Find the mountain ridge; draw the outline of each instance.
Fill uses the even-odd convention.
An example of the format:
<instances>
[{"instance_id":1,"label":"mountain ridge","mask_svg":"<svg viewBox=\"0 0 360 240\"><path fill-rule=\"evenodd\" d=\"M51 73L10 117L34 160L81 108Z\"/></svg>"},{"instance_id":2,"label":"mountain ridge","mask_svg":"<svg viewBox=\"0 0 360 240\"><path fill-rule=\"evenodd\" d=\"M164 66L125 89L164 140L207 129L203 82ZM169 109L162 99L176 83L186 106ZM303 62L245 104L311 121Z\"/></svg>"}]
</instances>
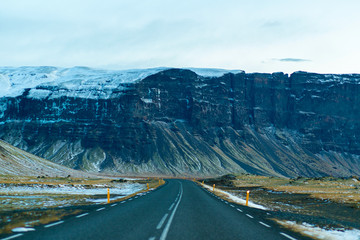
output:
<instances>
[{"instance_id":1,"label":"mountain ridge","mask_svg":"<svg viewBox=\"0 0 360 240\"><path fill-rule=\"evenodd\" d=\"M59 165L47 160L41 158L17 148L1 140L0 141L0 175L19 176L27 176L50 177L73 177L77 178L94 177L95 175L83 172L78 171Z\"/></svg>"},{"instance_id":2,"label":"mountain ridge","mask_svg":"<svg viewBox=\"0 0 360 240\"><path fill-rule=\"evenodd\" d=\"M135 174L194 175L198 176L217 175L232 172L250 173L279 176L318 176L329 175L340 176L359 175L360 151L359 141L360 131L359 91L360 74L321 74L302 72L296 72L290 75L279 73L270 74L237 72L203 76L187 69L163 69L141 79L112 85L114 81L109 74L104 78L95 74L93 79L100 79L100 88L109 90L105 98L100 94L88 97L89 81L86 74L76 80L85 86L69 88L51 88L45 84L25 89L19 96L3 96L0 100L0 131L0 137L22 148L38 155L73 168L93 171ZM30 94L34 91L48 91L48 95L40 98ZM67 94L68 89L80 94Z\"/></svg>"}]
</instances>

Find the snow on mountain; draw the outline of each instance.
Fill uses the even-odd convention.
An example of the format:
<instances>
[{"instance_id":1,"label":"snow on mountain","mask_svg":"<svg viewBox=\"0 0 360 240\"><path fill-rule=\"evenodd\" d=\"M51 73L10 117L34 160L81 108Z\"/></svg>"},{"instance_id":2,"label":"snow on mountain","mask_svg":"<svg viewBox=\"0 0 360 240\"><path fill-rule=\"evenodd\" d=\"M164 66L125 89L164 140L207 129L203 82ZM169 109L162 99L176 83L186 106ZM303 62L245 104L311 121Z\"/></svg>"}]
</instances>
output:
<instances>
[{"instance_id":1,"label":"snow on mountain","mask_svg":"<svg viewBox=\"0 0 360 240\"><path fill-rule=\"evenodd\" d=\"M114 89L119 90L124 90L124 84L139 81L151 75L169 68L138 69L132 70L108 70L94 69L86 67L60 68L45 66L42 67L0 67L0 97L16 97L21 95L28 89L27 97L36 99L51 98L57 98L62 96L83 98L98 99L98 98L105 99L110 97ZM228 73L240 73L244 71L238 70L210 69L206 68L188 68L199 75L206 77L218 77Z\"/></svg>"},{"instance_id":2,"label":"snow on mountain","mask_svg":"<svg viewBox=\"0 0 360 240\"><path fill-rule=\"evenodd\" d=\"M21 67L17 68L9 67L0 67L0 97L14 97L22 95L26 89L30 89L27 97L36 98L47 98L45 97L55 98L61 96L88 98L108 98L114 89L121 88L121 84L135 82L143 79L150 75L158 73L166 68L141 69L131 70L102 70L83 67L66 68L48 67Z\"/></svg>"}]
</instances>

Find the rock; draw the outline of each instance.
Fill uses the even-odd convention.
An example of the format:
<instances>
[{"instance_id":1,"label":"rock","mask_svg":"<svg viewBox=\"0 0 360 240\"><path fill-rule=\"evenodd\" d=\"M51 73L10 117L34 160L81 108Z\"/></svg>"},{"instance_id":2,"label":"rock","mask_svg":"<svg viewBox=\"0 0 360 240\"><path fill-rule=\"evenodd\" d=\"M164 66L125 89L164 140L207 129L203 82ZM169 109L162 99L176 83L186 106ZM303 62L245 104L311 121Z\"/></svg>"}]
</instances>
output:
<instances>
[{"instance_id":1,"label":"rock","mask_svg":"<svg viewBox=\"0 0 360 240\"><path fill-rule=\"evenodd\" d=\"M76 88L67 88L65 83L56 84L43 82L37 86L25 89L21 95L0 98L0 138L30 152L72 168L98 172L112 172L133 175L142 174L185 175L189 174L198 176L219 175L230 173L243 173L295 177L299 176L316 177L331 175L336 176L360 175L360 116L359 105L360 75L352 74L342 75L295 72L289 76L283 73L263 74L229 73L219 77L204 77L185 69L169 69L151 74L140 80L113 84L118 75L100 73L96 79L107 78L98 89L95 85L88 89L81 85ZM81 69L86 77L87 69Z\"/></svg>"}]
</instances>

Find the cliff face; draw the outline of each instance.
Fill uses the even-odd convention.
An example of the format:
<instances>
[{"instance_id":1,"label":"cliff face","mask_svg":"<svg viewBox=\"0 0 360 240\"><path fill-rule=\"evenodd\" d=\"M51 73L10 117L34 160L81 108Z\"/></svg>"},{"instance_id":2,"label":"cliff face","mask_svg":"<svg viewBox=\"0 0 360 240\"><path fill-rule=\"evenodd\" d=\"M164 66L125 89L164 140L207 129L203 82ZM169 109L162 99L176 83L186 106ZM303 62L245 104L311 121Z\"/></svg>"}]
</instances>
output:
<instances>
[{"instance_id":1,"label":"cliff face","mask_svg":"<svg viewBox=\"0 0 360 240\"><path fill-rule=\"evenodd\" d=\"M201 76L190 70L178 69L169 69L152 72L135 81L115 81L119 74L93 73L91 85L86 81L70 89L71 76L66 84L57 82L36 84L24 89L19 95L3 96L0 100L0 138L40 156L76 169L115 172L127 174L204 175L221 174L231 172L246 172L270 175L297 176L319 176L324 175L347 176L360 174L360 116L359 105L360 75L325 75L301 72L297 72L289 76L282 73L264 74L229 73L211 77ZM85 73L75 80L90 78ZM49 76L48 69L44 76Z\"/></svg>"}]
</instances>

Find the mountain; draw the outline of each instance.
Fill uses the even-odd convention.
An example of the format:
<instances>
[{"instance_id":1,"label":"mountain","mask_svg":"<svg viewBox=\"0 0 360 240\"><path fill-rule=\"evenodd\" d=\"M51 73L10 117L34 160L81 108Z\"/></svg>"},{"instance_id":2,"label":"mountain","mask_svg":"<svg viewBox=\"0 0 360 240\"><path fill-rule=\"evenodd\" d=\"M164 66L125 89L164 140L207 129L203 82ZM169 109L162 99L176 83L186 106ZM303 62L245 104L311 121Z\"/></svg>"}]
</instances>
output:
<instances>
[{"instance_id":1,"label":"mountain","mask_svg":"<svg viewBox=\"0 0 360 240\"><path fill-rule=\"evenodd\" d=\"M0 175L19 176L28 176L51 177L94 177L95 175L90 174L74 170L43 159L32 154L28 153L9 144L1 140L0 141Z\"/></svg>"},{"instance_id":2,"label":"mountain","mask_svg":"<svg viewBox=\"0 0 360 240\"><path fill-rule=\"evenodd\" d=\"M71 168L99 172L114 172L124 174L149 174L207 176L233 172L295 177L300 176L321 176L326 175L347 176L360 174L360 98L360 74L319 74L303 72L296 72L290 75L279 73L268 74L214 69L172 69L164 68L140 70L110 71L78 67L68 69L51 67L23 67L19 68L0 68L0 83L3 87L0 93L0 138L34 154Z\"/></svg>"}]
</instances>

